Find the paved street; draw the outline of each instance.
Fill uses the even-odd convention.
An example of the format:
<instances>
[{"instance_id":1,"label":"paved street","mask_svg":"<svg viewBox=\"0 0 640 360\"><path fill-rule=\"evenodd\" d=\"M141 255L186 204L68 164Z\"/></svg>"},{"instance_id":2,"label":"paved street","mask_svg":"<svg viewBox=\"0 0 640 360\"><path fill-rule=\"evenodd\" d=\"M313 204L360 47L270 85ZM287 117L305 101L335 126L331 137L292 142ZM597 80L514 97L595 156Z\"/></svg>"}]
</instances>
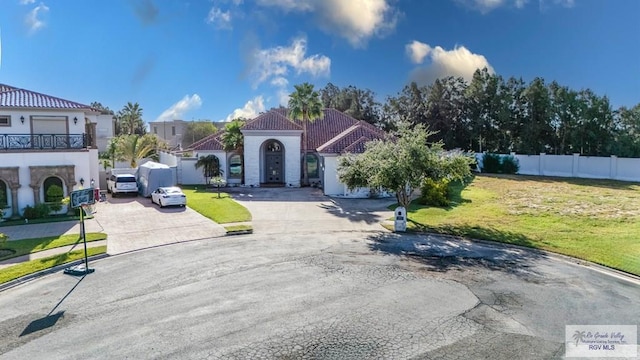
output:
<instances>
[{"instance_id":1,"label":"paved street","mask_svg":"<svg viewBox=\"0 0 640 360\"><path fill-rule=\"evenodd\" d=\"M86 358L319 359L546 359L563 357L564 328L568 324L640 324L640 284L560 259L518 249L468 242L441 236L396 235L382 230L375 222L366 220L360 208L374 208L384 213L383 201L313 199L305 209L295 191L270 194L276 200L270 209L307 224L274 223L285 230L241 236L208 238L123 254L93 262L96 272L81 280L56 273L0 293L0 353L3 359L45 358L49 359ZM261 211L264 201L246 201L258 225L270 211ZM329 217L336 217L336 229L330 230L326 226ZM246 191L245 196L256 198Z\"/></svg>"}]
</instances>

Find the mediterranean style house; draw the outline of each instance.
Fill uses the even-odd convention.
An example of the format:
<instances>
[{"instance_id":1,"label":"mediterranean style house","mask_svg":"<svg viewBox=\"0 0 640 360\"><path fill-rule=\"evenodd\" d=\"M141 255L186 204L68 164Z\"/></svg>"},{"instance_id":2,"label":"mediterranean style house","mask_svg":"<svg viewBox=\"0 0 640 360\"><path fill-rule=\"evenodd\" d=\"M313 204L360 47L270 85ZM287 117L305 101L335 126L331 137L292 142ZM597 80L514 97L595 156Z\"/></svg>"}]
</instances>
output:
<instances>
[{"instance_id":1,"label":"mediterranean style house","mask_svg":"<svg viewBox=\"0 0 640 360\"><path fill-rule=\"evenodd\" d=\"M113 116L103 114L87 105L7 85L0 84L0 203L5 218L21 216L26 206L33 206L39 203L56 201L49 189L54 185L63 189L63 197L68 196L70 192L81 187L89 187L99 176L98 145L105 148L109 139L113 134ZM68 211L64 207L62 212Z\"/></svg>"},{"instance_id":2,"label":"mediterranean style house","mask_svg":"<svg viewBox=\"0 0 640 360\"><path fill-rule=\"evenodd\" d=\"M372 140L385 138L386 133L370 124L363 121L359 121L335 109L324 109L321 118L307 124L308 145L306 154L302 154L303 128L300 121L289 119L286 108L277 108L264 113L249 121L244 125L241 131L244 136L244 146L242 151L225 152L221 141L222 131L194 143L188 150L194 154L191 162L202 156L215 155L218 159L228 184L242 184L253 187L268 186L279 186L300 187L302 178L302 166L307 166L310 184L321 187L326 195L352 195L338 179L337 174L338 156L348 153L360 153L364 151L365 143ZM204 179L201 174L187 175L187 173L194 174L192 165L182 165L181 179L183 184L203 183Z\"/></svg>"}]
</instances>

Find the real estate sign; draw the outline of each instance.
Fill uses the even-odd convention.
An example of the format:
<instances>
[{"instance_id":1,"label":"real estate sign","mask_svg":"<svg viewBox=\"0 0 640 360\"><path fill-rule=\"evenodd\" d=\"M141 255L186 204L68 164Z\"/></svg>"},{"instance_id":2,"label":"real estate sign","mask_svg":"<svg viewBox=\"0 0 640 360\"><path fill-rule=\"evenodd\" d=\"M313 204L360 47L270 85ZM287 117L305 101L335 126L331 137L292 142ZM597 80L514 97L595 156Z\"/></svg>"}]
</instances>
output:
<instances>
[{"instance_id":1,"label":"real estate sign","mask_svg":"<svg viewBox=\"0 0 640 360\"><path fill-rule=\"evenodd\" d=\"M95 203L95 193L93 188L89 188L87 189L83 189L72 191L70 195L70 203L73 208L77 208L83 205L91 205Z\"/></svg>"}]
</instances>

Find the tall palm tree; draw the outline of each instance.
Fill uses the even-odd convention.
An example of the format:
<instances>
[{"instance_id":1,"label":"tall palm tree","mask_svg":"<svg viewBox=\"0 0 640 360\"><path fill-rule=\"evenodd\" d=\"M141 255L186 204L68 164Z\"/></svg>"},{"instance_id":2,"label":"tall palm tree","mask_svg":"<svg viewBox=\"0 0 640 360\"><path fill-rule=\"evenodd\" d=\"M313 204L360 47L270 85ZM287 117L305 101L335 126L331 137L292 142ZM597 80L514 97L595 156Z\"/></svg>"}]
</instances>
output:
<instances>
[{"instance_id":1,"label":"tall palm tree","mask_svg":"<svg viewBox=\"0 0 640 360\"><path fill-rule=\"evenodd\" d=\"M242 127L246 122L242 119L235 119L225 125L224 133L222 134L221 139L223 146L224 150L228 152L233 152L239 155L243 159L244 137L241 131ZM242 183L244 183L244 160L242 160L241 165ZM232 175L231 173L228 175Z\"/></svg>"},{"instance_id":2,"label":"tall palm tree","mask_svg":"<svg viewBox=\"0 0 640 360\"><path fill-rule=\"evenodd\" d=\"M122 161L129 161L131 168L136 168L139 160L146 157L150 157L156 154L157 142L155 136L148 134L143 136L133 135L129 135L121 136L118 143L117 158Z\"/></svg>"},{"instance_id":3,"label":"tall palm tree","mask_svg":"<svg viewBox=\"0 0 640 360\"><path fill-rule=\"evenodd\" d=\"M142 122L142 112L143 110L137 102L134 104L128 102L119 113L120 120L122 124L122 131L126 131L130 135L135 134L135 131Z\"/></svg>"},{"instance_id":4,"label":"tall palm tree","mask_svg":"<svg viewBox=\"0 0 640 360\"><path fill-rule=\"evenodd\" d=\"M305 82L305 83L294 86L295 90L290 96L288 104L291 118L295 120L301 120L303 127L303 166L303 186L308 186L309 184L307 162L306 160L308 148L307 123L310 123L323 116L322 105L318 92L314 91L313 85Z\"/></svg>"}]
</instances>

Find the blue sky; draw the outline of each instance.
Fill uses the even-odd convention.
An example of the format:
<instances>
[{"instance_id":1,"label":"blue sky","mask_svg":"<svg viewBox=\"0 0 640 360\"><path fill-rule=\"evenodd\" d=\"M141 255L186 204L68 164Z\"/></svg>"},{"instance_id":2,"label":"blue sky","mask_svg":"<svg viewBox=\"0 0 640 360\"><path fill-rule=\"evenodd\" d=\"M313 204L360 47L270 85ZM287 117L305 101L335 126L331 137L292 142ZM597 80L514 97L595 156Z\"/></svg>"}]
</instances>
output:
<instances>
[{"instance_id":1,"label":"blue sky","mask_svg":"<svg viewBox=\"0 0 640 360\"><path fill-rule=\"evenodd\" d=\"M0 82L84 103L97 101L117 111L129 101L141 103L144 121L209 119L218 121L238 116L252 117L259 112L285 103L293 85L307 81L320 88L331 82L339 86L352 85L373 90L381 101L399 91L412 79L424 85L439 76L454 75L469 78L476 68L486 66L504 77L516 76L528 81L537 76L577 89L588 88L609 97L613 106L632 106L640 102L640 1L634 0L329 0L121 0L99 1L63 0L0 0Z\"/></svg>"}]
</instances>

